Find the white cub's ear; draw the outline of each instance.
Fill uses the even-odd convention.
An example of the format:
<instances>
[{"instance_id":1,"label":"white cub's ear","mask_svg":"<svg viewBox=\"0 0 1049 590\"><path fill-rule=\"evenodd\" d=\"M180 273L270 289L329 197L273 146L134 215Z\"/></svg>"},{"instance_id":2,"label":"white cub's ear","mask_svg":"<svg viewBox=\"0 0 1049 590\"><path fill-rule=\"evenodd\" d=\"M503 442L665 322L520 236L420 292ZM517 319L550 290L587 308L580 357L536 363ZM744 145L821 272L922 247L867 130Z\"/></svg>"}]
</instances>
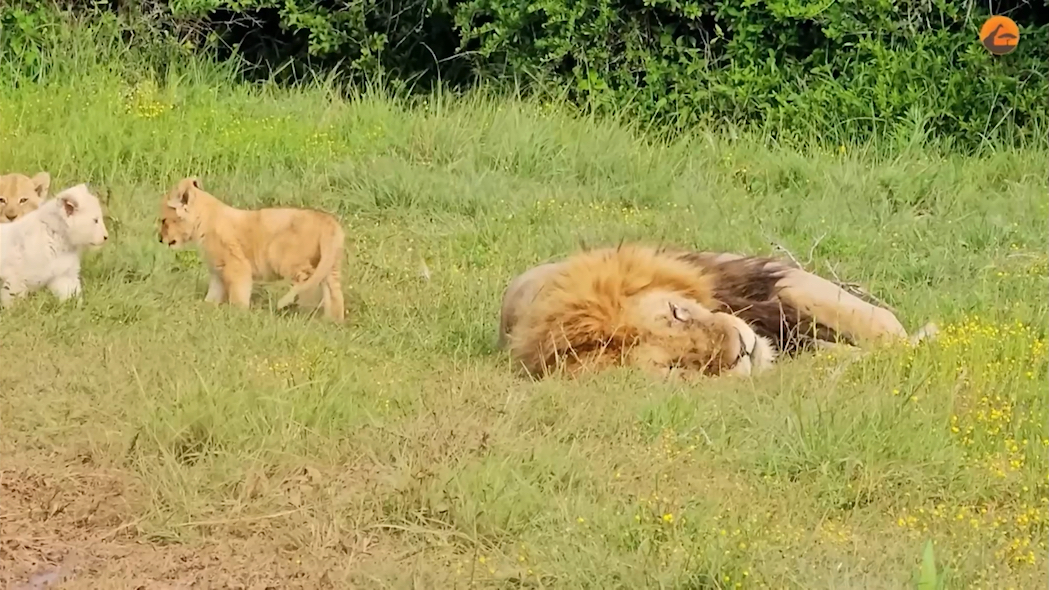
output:
<instances>
[{"instance_id":1,"label":"white cub's ear","mask_svg":"<svg viewBox=\"0 0 1049 590\"><path fill-rule=\"evenodd\" d=\"M66 195L61 195L60 199L63 210L67 217L73 215L78 209L78 204L76 200L72 196Z\"/></svg>"}]
</instances>

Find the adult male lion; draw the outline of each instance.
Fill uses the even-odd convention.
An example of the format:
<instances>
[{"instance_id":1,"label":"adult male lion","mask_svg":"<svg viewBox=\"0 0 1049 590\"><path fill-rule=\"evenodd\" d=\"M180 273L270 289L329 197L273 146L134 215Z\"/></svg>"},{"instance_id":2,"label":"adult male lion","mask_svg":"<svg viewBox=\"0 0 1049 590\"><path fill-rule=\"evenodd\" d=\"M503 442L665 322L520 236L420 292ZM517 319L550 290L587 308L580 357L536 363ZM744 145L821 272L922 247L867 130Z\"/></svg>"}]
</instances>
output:
<instances>
[{"instance_id":1,"label":"adult male lion","mask_svg":"<svg viewBox=\"0 0 1049 590\"><path fill-rule=\"evenodd\" d=\"M18 173L12 173L0 176L0 223L9 223L38 208L47 197L51 179L47 172L40 172L31 177Z\"/></svg>"},{"instance_id":2,"label":"adult male lion","mask_svg":"<svg viewBox=\"0 0 1049 590\"><path fill-rule=\"evenodd\" d=\"M500 323L499 343L531 375L545 375L560 364L572 375L583 369L620 364L639 366L663 375L676 371L686 374L749 374L769 367L775 358L835 340L854 344L907 338L907 332L892 312L865 302L824 279L768 257L657 248L640 244L625 244L618 247L584 251L557 262L543 263L515 277L504 292Z\"/></svg>"}]
</instances>

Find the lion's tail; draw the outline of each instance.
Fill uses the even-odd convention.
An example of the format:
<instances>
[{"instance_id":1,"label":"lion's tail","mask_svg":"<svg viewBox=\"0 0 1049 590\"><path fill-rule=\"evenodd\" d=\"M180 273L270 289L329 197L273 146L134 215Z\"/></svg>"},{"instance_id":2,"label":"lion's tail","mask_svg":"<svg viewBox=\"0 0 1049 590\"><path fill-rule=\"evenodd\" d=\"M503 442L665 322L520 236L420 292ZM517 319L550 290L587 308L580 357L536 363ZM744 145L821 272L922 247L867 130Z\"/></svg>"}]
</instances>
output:
<instances>
[{"instance_id":1,"label":"lion's tail","mask_svg":"<svg viewBox=\"0 0 1049 590\"><path fill-rule=\"evenodd\" d=\"M320 284L333 271L338 260L338 252L343 247L345 236L343 229L336 221L329 225L329 230L321 241L320 250L320 256L317 267L307 280L294 286L278 301L277 308L280 309L292 304L301 293L317 288Z\"/></svg>"}]
</instances>

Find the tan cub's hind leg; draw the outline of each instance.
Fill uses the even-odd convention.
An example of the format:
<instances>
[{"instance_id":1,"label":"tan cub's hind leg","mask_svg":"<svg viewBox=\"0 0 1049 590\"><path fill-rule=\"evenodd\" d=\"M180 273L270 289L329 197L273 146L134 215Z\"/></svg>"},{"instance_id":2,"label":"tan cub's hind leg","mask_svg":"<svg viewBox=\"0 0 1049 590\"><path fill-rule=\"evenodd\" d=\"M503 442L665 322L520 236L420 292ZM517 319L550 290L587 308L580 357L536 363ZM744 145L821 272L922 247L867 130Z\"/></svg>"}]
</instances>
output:
<instances>
[{"instance_id":1,"label":"tan cub's hind leg","mask_svg":"<svg viewBox=\"0 0 1049 590\"><path fill-rule=\"evenodd\" d=\"M322 287L300 293L295 304L302 309L313 310L319 308L324 302L325 295Z\"/></svg>"},{"instance_id":2,"label":"tan cub's hind leg","mask_svg":"<svg viewBox=\"0 0 1049 590\"><path fill-rule=\"evenodd\" d=\"M822 323L859 341L868 342L888 342L894 340L906 340L908 335L904 327L891 311L868 303L851 294L828 280L799 269L789 269L779 283L781 297Z\"/></svg>"},{"instance_id":3,"label":"tan cub's hind leg","mask_svg":"<svg viewBox=\"0 0 1049 590\"><path fill-rule=\"evenodd\" d=\"M308 276L304 268L294 273L296 282L287 293L277 302L277 308L281 309L293 303L300 293L318 288L339 265L342 259L344 234L339 226L334 225L330 235L323 239L320 246L320 258L315 269L309 269ZM299 279L304 276L308 277L299 283Z\"/></svg>"},{"instance_id":4,"label":"tan cub's hind leg","mask_svg":"<svg viewBox=\"0 0 1049 590\"><path fill-rule=\"evenodd\" d=\"M322 296L325 312L328 317L337 323L342 323L345 318L344 298L341 286L339 265L337 265L330 273L325 281L321 286Z\"/></svg>"}]
</instances>

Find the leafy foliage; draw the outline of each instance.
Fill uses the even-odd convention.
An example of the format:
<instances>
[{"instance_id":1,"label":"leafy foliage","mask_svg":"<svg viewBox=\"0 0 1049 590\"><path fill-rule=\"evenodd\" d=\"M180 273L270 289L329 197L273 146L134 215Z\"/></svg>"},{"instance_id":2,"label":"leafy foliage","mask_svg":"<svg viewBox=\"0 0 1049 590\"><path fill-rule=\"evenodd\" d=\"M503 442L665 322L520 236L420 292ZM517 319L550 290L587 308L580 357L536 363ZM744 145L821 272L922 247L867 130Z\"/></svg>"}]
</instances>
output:
<instances>
[{"instance_id":1,"label":"leafy foliage","mask_svg":"<svg viewBox=\"0 0 1049 590\"><path fill-rule=\"evenodd\" d=\"M841 143L883 139L901 148L931 138L944 138L962 148L980 148L995 143L1045 142L1049 63L1049 11L1025 1L996 7L1021 24L1021 39L1014 53L995 57L981 46L977 30L987 16L986 5L967 0L900 2L860 0L473 0L314 0L157 0L134 8L156 29L173 34L199 51L214 51L218 58L238 57L254 75L292 80L333 69L355 83L379 77L401 89L440 81L460 88L477 80L530 85L533 90L553 91L597 112L626 112L639 119L678 129L697 124L755 126L785 140L795 137ZM4 33L0 46L27 68L33 68L41 45L23 42L44 30L38 0L9 3L0 9ZM98 9L97 3L73 2L80 9Z\"/></svg>"}]
</instances>

